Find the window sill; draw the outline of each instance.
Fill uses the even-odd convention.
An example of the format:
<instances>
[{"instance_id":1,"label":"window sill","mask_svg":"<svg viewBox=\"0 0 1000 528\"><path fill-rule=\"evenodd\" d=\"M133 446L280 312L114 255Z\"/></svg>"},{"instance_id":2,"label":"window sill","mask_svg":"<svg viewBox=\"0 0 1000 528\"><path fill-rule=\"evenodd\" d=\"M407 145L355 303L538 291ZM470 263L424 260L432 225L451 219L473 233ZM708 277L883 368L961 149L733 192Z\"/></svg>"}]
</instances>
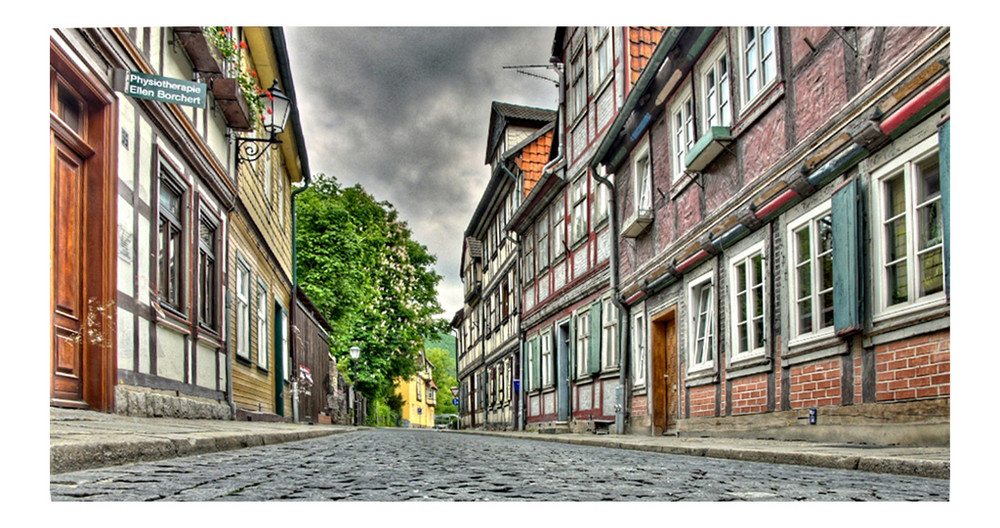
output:
<instances>
[{"instance_id":1,"label":"window sill","mask_svg":"<svg viewBox=\"0 0 1000 528\"><path fill-rule=\"evenodd\" d=\"M718 156L724 149L729 144L733 141L730 127L712 126L695 144L691 150L686 155L684 160L687 170L693 172L700 172Z\"/></svg>"},{"instance_id":2,"label":"window sill","mask_svg":"<svg viewBox=\"0 0 1000 528\"><path fill-rule=\"evenodd\" d=\"M652 211L640 211L642 212L637 212L623 224L621 235L626 238L636 238L645 232L648 226L652 224Z\"/></svg>"},{"instance_id":3,"label":"window sill","mask_svg":"<svg viewBox=\"0 0 1000 528\"><path fill-rule=\"evenodd\" d=\"M741 357L734 357L727 366L726 378L729 379L752 375L770 371L773 364L770 357L763 352L755 354L746 354Z\"/></svg>"},{"instance_id":4,"label":"window sill","mask_svg":"<svg viewBox=\"0 0 1000 528\"><path fill-rule=\"evenodd\" d=\"M693 387L717 383L719 379L718 373L714 370L714 365L707 365L709 366L699 367L698 370L688 371L685 378L685 387Z\"/></svg>"},{"instance_id":5,"label":"window sill","mask_svg":"<svg viewBox=\"0 0 1000 528\"><path fill-rule=\"evenodd\" d=\"M732 128L732 137L737 138L745 131L751 128L754 122L765 113L779 100L783 97L785 92L783 80L775 80L772 84L765 88L752 100L742 103L739 120Z\"/></svg>"},{"instance_id":6,"label":"window sill","mask_svg":"<svg viewBox=\"0 0 1000 528\"><path fill-rule=\"evenodd\" d=\"M257 370L264 373L269 373L269 369L266 367L259 364L257 364L255 365ZM249 364L249 359L248 362Z\"/></svg>"},{"instance_id":7,"label":"window sill","mask_svg":"<svg viewBox=\"0 0 1000 528\"><path fill-rule=\"evenodd\" d=\"M234 356L238 363L242 364L249 367L254 365L249 357L244 357L241 355L237 354Z\"/></svg>"},{"instance_id":8,"label":"window sill","mask_svg":"<svg viewBox=\"0 0 1000 528\"><path fill-rule=\"evenodd\" d=\"M917 333L933 332L950 328L950 304L945 303L943 295L940 299L886 314L875 319L863 342L863 346L873 346L901 339Z\"/></svg>"}]
</instances>

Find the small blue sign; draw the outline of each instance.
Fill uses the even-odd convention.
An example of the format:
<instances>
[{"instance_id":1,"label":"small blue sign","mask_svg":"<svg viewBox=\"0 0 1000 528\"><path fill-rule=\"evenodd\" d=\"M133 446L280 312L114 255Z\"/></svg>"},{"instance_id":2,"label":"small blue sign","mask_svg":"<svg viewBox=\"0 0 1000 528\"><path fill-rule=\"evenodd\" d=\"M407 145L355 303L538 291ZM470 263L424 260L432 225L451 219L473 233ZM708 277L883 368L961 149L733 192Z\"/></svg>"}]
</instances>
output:
<instances>
[{"instance_id":1,"label":"small blue sign","mask_svg":"<svg viewBox=\"0 0 1000 528\"><path fill-rule=\"evenodd\" d=\"M514 379L513 382L513 389L516 393L520 391L520 380L518 379Z\"/></svg>"},{"instance_id":2,"label":"small blue sign","mask_svg":"<svg viewBox=\"0 0 1000 528\"><path fill-rule=\"evenodd\" d=\"M452 405L458 406L459 404L459 399L457 398L453 398L452 403Z\"/></svg>"},{"instance_id":3,"label":"small blue sign","mask_svg":"<svg viewBox=\"0 0 1000 528\"><path fill-rule=\"evenodd\" d=\"M418 415L421 414L422 414L423 409L422 407L418 407L417 410Z\"/></svg>"}]
</instances>

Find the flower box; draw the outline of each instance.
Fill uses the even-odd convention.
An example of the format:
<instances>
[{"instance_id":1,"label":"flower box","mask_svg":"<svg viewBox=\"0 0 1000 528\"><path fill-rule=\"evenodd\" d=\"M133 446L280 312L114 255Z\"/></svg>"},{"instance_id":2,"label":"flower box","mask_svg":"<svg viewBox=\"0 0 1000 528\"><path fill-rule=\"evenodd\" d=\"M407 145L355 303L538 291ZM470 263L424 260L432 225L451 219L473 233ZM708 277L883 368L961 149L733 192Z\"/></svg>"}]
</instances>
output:
<instances>
[{"instance_id":1,"label":"flower box","mask_svg":"<svg viewBox=\"0 0 1000 528\"><path fill-rule=\"evenodd\" d=\"M733 139L730 127L712 126L695 144L690 151L685 157L686 170L692 172L699 172L711 162Z\"/></svg>"},{"instance_id":2,"label":"flower box","mask_svg":"<svg viewBox=\"0 0 1000 528\"><path fill-rule=\"evenodd\" d=\"M222 111L229 127L235 130L247 131L253 128L251 121L251 114L240 87L239 82L235 79L218 77L211 81L211 88L217 104Z\"/></svg>"}]
</instances>

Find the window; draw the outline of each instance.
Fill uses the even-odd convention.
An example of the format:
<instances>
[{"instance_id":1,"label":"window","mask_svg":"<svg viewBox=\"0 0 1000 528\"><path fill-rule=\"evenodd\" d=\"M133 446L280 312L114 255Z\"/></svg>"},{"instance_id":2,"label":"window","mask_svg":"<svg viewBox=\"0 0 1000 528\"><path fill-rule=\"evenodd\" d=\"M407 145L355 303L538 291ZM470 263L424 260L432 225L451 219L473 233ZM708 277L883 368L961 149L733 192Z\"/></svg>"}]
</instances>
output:
<instances>
[{"instance_id":1,"label":"window","mask_svg":"<svg viewBox=\"0 0 1000 528\"><path fill-rule=\"evenodd\" d=\"M817 336L831 334L834 328L833 241L831 203L827 201L788 225L790 317L790 340L807 335Z\"/></svg>"},{"instance_id":2,"label":"window","mask_svg":"<svg viewBox=\"0 0 1000 528\"><path fill-rule=\"evenodd\" d=\"M267 290L263 282L258 281L258 290L256 315L257 319L257 365L263 369L268 369L269 365L268 350L267 315Z\"/></svg>"},{"instance_id":3,"label":"window","mask_svg":"<svg viewBox=\"0 0 1000 528\"><path fill-rule=\"evenodd\" d=\"M587 218L587 178L582 173L573 184L572 190L573 210L572 224L571 243L575 244L586 236L588 231Z\"/></svg>"},{"instance_id":4,"label":"window","mask_svg":"<svg viewBox=\"0 0 1000 528\"><path fill-rule=\"evenodd\" d=\"M714 314L713 283L711 272L696 279L689 288L689 319L690 353L689 370L699 370L711 368L714 364L715 352L714 329Z\"/></svg>"},{"instance_id":5,"label":"window","mask_svg":"<svg viewBox=\"0 0 1000 528\"><path fill-rule=\"evenodd\" d=\"M506 386L505 382L506 380L503 362L497 366L498 386L498 403L502 404L506 402Z\"/></svg>"},{"instance_id":6,"label":"window","mask_svg":"<svg viewBox=\"0 0 1000 528\"><path fill-rule=\"evenodd\" d=\"M202 325L213 330L217 329L218 301L216 255L216 248L218 243L217 234L217 223L203 212L200 216L199 227L198 302L198 308L199 320Z\"/></svg>"},{"instance_id":7,"label":"window","mask_svg":"<svg viewBox=\"0 0 1000 528\"><path fill-rule=\"evenodd\" d=\"M548 212L545 212L536 225L537 231L537 249L538 269L539 274L549 266L549 231L550 229Z\"/></svg>"},{"instance_id":8,"label":"window","mask_svg":"<svg viewBox=\"0 0 1000 528\"><path fill-rule=\"evenodd\" d=\"M777 61L775 51L775 31L773 27L746 27L741 29L740 42L741 57L743 69L742 90L744 102L749 102L758 96L771 83L776 79L777 71Z\"/></svg>"},{"instance_id":9,"label":"window","mask_svg":"<svg viewBox=\"0 0 1000 528\"><path fill-rule=\"evenodd\" d=\"M593 216L595 225L599 225L607 219L610 211L610 191L607 185L600 183L594 180L595 189L594 212ZM613 184L614 182L614 174L604 176ZM604 169L603 165L599 168L603 173Z\"/></svg>"},{"instance_id":10,"label":"window","mask_svg":"<svg viewBox=\"0 0 1000 528\"><path fill-rule=\"evenodd\" d=\"M608 369L618 365L617 326L618 312L616 308L609 297L603 299L602 318L602 344L601 348L602 360L601 362L604 369Z\"/></svg>"},{"instance_id":11,"label":"window","mask_svg":"<svg viewBox=\"0 0 1000 528\"><path fill-rule=\"evenodd\" d=\"M528 360L526 364L527 369L525 383L527 386L526 390L530 391L538 388L536 377L538 373L537 368L538 354L539 352L538 341L537 337L527 342L527 348Z\"/></svg>"},{"instance_id":12,"label":"window","mask_svg":"<svg viewBox=\"0 0 1000 528\"><path fill-rule=\"evenodd\" d=\"M636 217L647 216L652 212L653 199L652 192L652 178L649 151L648 136L636 150L632 164L634 183L634 200Z\"/></svg>"},{"instance_id":13,"label":"window","mask_svg":"<svg viewBox=\"0 0 1000 528\"><path fill-rule=\"evenodd\" d=\"M552 362L551 345L551 333L547 331L541 334L541 341L540 345L541 351L540 356L541 386L543 387L551 385L552 381L552 377L551 366Z\"/></svg>"},{"instance_id":14,"label":"window","mask_svg":"<svg viewBox=\"0 0 1000 528\"><path fill-rule=\"evenodd\" d=\"M415 398L417 402L422 401L422 389L423 381L419 377L415 377L414 388L415 386Z\"/></svg>"},{"instance_id":15,"label":"window","mask_svg":"<svg viewBox=\"0 0 1000 528\"><path fill-rule=\"evenodd\" d=\"M644 386L646 383L646 355L647 346L646 341L647 337L645 323L644 308L640 306L633 316L632 357L632 363L634 367L634 386Z\"/></svg>"},{"instance_id":16,"label":"window","mask_svg":"<svg viewBox=\"0 0 1000 528\"><path fill-rule=\"evenodd\" d=\"M613 64L613 41L611 27L596 27L595 31L597 43L595 47L594 58L595 64L594 68L596 76L594 85L595 89L600 87L603 81L608 77L611 72Z\"/></svg>"},{"instance_id":17,"label":"window","mask_svg":"<svg viewBox=\"0 0 1000 528\"><path fill-rule=\"evenodd\" d=\"M158 275L160 302L165 305L178 311L182 311L183 272L184 266L183 257L184 253L183 240L183 209L184 189L164 166L159 182L158 267Z\"/></svg>"},{"instance_id":18,"label":"window","mask_svg":"<svg viewBox=\"0 0 1000 528\"><path fill-rule=\"evenodd\" d=\"M586 105L586 93L585 66L583 58L583 47L581 44L576 51L570 63L570 88L567 99L567 113L570 117L571 121L581 114Z\"/></svg>"},{"instance_id":19,"label":"window","mask_svg":"<svg viewBox=\"0 0 1000 528\"><path fill-rule=\"evenodd\" d=\"M510 303L510 284L513 280L512 276L510 275L504 277L500 286L501 296L500 294L501 302L501 320L505 322L508 318L510 313L509 307Z\"/></svg>"},{"instance_id":20,"label":"window","mask_svg":"<svg viewBox=\"0 0 1000 528\"><path fill-rule=\"evenodd\" d=\"M943 219L937 136L931 136L873 174L874 201L877 221L874 227L877 231L874 237L876 245L877 313L884 313L944 298Z\"/></svg>"},{"instance_id":21,"label":"window","mask_svg":"<svg viewBox=\"0 0 1000 528\"><path fill-rule=\"evenodd\" d=\"M679 181L686 169L685 158L697 139L694 128L694 105L689 84L685 86L675 98L670 108L672 164L674 182Z\"/></svg>"},{"instance_id":22,"label":"window","mask_svg":"<svg viewBox=\"0 0 1000 528\"><path fill-rule=\"evenodd\" d=\"M731 339L732 359L738 359L743 356L763 354L765 349L765 302L766 298L765 283L765 261L763 253L763 242L732 258L730 267Z\"/></svg>"},{"instance_id":23,"label":"window","mask_svg":"<svg viewBox=\"0 0 1000 528\"><path fill-rule=\"evenodd\" d=\"M552 229L551 245L552 261L554 262L565 253L566 247L565 216L566 218L565 205L565 199L562 194L554 205L551 215Z\"/></svg>"},{"instance_id":24,"label":"window","mask_svg":"<svg viewBox=\"0 0 1000 528\"><path fill-rule=\"evenodd\" d=\"M238 257L236 273L236 333L237 355L249 361L250 357L249 330L249 306L250 272L248 267Z\"/></svg>"},{"instance_id":25,"label":"window","mask_svg":"<svg viewBox=\"0 0 1000 528\"><path fill-rule=\"evenodd\" d=\"M581 377L589 374L590 370L589 366L590 338L590 327L589 310L584 310L577 313L576 318L576 341L575 345L576 355L576 364L577 376Z\"/></svg>"},{"instance_id":26,"label":"window","mask_svg":"<svg viewBox=\"0 0 1000 528\"><path fill-rule=\"evenodd\" d=\"M292 370L292 363L288 343L289 325L287 312L280 304L276 306L275 314L281 331L280 347L281 346L280 356L282 363L285 367L283 371L283 376L285 381L289 381Z\"/></svg>"},{"instance_id":27,"label":"window","mask_svg":"<svg viewBox=\"0 0 1000 528\"><path fill-rule=\"evenodd\" d=\"M529 230L523 240L524 246L523 268L522 273L525 285L529 283L533 280L535 275L534 256L534 246L535 238L531 234L531 230Z\"/></svg>"},{"instance_id":28,"label":"window","mask_svg":"<svg viewBox=\"0 0 1000 528\"><path fill-rule=\"evenodd\" d=\"M699 73L699 84L701 92L700 102L703 108L703 118L702 123L707 131L710 126L727 126L731 125L732 107L730 102L729 69L729 64L724 41L706 57Z\"/></svg>"}]
</instances>

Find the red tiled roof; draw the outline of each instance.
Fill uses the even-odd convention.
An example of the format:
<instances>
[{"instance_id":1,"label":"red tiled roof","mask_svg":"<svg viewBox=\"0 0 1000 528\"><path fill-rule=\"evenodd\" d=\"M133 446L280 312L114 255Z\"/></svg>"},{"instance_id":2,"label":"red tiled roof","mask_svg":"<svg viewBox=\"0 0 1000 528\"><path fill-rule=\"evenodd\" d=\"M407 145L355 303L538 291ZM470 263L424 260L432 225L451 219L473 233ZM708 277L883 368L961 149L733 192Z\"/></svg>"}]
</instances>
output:
<instances>
[{"instance_id":1,"label":"red tiled roof","mask_svg":"<svg viewBox=\"0 0 1000 528\"><path fill-rule=\"evenodd\" d=\"M629 28L628 32L629 36L629 50L630 84L634 84L638 79L641 73L657 45L664 31L665 27L640 27L634 26Z\"/></svg>"},{"instance_id":2,"label":"red tiled roof","mask_svg":"<svg viewBox=\"0 0 1000 528\"><path fill-rule=\"evenodd\" d=\"M541 177L543 168L547 163L549 158L553 134L553 132L549 131L538 138L524 148L515 160L517 165L524 174L524 195L527 196Z\"/></svg>"}]
</instances>

